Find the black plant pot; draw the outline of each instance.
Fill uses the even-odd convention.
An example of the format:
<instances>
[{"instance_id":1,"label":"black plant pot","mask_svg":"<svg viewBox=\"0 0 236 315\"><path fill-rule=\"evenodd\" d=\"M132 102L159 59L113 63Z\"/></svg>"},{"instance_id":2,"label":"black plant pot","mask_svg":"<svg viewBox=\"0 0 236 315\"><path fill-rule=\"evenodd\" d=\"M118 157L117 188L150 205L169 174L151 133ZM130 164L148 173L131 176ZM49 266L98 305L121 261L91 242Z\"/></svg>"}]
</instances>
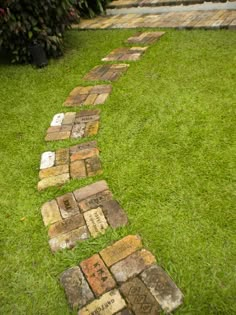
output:
<instances>
[{"instance_id":1,"label":"black plant pot","mask_svg":"<svg viewBox=\"0 0 236 315\"><path fill-rule=\"evenodd\" d=\"M32 45L29 48L32 59L32 63L37 67L42 68L40 67L44 67L48 65L48 61L44 49L40 44L37 43Z\"/></svg>"}]
</instances>

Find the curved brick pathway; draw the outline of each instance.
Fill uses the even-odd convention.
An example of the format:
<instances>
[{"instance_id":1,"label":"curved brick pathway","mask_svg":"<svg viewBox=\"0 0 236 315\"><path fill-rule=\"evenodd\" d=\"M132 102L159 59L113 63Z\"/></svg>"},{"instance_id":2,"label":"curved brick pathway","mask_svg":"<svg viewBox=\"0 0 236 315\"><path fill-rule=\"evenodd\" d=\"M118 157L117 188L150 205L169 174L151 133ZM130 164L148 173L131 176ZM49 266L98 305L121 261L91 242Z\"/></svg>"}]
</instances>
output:
<instances>
[{"instance_id":1,"label":"curved brick pathway","mask_svg":"<svg viewBox=\"0 0 236 315\"><path fill-rule=\"evenodd\" d=\"M78 315L140 315L147 314L154 315L159 314L162 310L168 313L173 311L183 303L183 295L172 280L156 262L155 258L148 250L144 249L140 238L136 235L129 235L75 266L65 271L60 277L68 302L72 309L78 310ZM114 199L106 181L102 180L58 197L43 204L41 210L44 225L48 227L49 245L52 253L61 250L70 249L91 237L95 238L104 233L108 227L115 229L128 224L128 218L118 201ZM79 179L89 176L94 176L102 173L98 147L96 140L66 148L45 152L41 155L38 190L42 190L52 186L62 185L71 179ZM46 133L45 141L53 141L73 138L77 139L97 135L100 118L100 109L55 114ZM148 47L141 47L136 45L147 45L159 40L165 34L161 32L146 32L135 34L125 42L136 46L131 47L117 48L101 61L129 61L133 62L140 59ZM85 87L81 86L74 89L65 101L64 106L79 106L104 104L112 90L112 85L95 85ZM93 69L85 76L84 80L115 81L128 70L129 64L101 64Z\"/></svg>"}]
</instances>

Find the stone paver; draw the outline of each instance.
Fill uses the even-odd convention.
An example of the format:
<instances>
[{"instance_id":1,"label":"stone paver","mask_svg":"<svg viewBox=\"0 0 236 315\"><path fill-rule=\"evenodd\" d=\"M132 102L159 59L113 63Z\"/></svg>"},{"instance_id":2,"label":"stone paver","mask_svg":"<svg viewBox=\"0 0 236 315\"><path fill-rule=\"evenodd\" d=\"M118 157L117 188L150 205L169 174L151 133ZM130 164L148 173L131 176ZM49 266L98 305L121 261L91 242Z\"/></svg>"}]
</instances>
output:
<instances>
[{"instance_id":1,"label":"stone paver","mask_svg":"<svg viewBox=\"0 0 236 315\"><path fill-rule=\"evenodd\" d=\"M50 126L47 131L45 139L47 141L51 141L62 140L71 138L72 139L79 139L85 137L93 136L97 134L99 126L100 114L100 110L85 110L77 113L75 112L70 112L63 114L63 119L58 122L56 126L53 126L53 123L58 114L54 116Z\"/></svg>"},{"instance_id":2,"label":"stone paver","mask_svg":"<svg viewBox=\"0 0 236 315\"><path fill-rule=\"evenodd\" d=\"M72 26L73 28L84 29L106 29L139 28L167 28L188 29L192 29L196 28L201 29L217 29L222 28L231 29L235 29L236 10L222 10L202 11L198 11L182 12L177 12L154 14L134 14L111 16L101 17L90 20L82 20L80 24ZM220 20L220 24L215 22Z\"/></svg>"},{"instance_id":3,"label":"stone paver","mask_svg":"<svg viewBox=\"0 0 236 315\"><path fill-rule=\"evenodd\" d=\"M94 81L98 80L105 81L115 81L128 69L129 65L127 64L118 64L108 65L109 64L105 65L97 66L90 71L84 78L86 80L90 80Z\"/></svg>"},{"instance_id":4,"label":"stone paver","mask_svg":"<svg viewBox=\"0 0 236 315\"><path fill-rule=\"evenodd\" d=\"M159 40L165 33L166 32L139 32L132 36L133 37L128 38L127 43L134 44L145 44L143 45L151 44Z\"/></svg>"},{"instance_id":5,"label":"stone paver","mask_svg":"<svg viewBox=\"0 0 236 315\"><path fill-rule=\"evenodd\" d=\"M134 314L139 315L147 314L153 315L160 314L163 309L166 312L171 312L181 305L183 301L183 295L171 279L162 268L157 265L154 256L142 247L141 239L137 236L133 235L129 235L105 249L89 258L81 262L79 266L69 269L62 274L61 279L61 283L65 290L68 301L72 308L79 310L77 315L114 315L130 315ZM130 274L121 284L113 277L112 269L116 265L116 273L123 274L125 268ZM86 291L84 299L89 300L85 306L83 301L79 302L82 289ZM91 292L86 289L90 287L95 298L91 301ZM73 280L73 272L77 273Z\"/></svg>"},{"instance_id":6,"label":"stone paver","mask_svg":"<svg viewBox=\"0 0 236 315\"><path fill-rule=\"evenodd\" d=\"M64 106L73 106L92 105L97 105L104 104L108 97L112 91L112 86L110 85L97 85L95 86L90 86L84 87L80 86L73 89L64 103Z\"/></svg>"},{"instance_id":7,"label":"stone paver","mask_svg":"<svg viewBox=\"0 0 236 315\"><path fill-rule=\"evenodd\" d=\"M48 227L49 244L53 252L61 249L74 247L77 243L85 240L91 237L96 237L100 234L103 234L109 226L112 228L117 228L128 224L128 218L124 211L116 200L114 200L111 192L106 182L104 181L100 181L95 183L65 194L44 204L41 209L44 224ZM131 252L140 246L140 239L130 239L130 244L123 245L124 252ZM115 212L115 217L117 221L116 225L110 223L109 218L109 212ZM114 252L113 263L118 261L115 254L115 249L108 249L106 250ZM106 261L110 258L106 252L103 255ZM122 245L118 244L117 246L121 251ZM107 213L107 203L109 203L109 210ZM120 254L121 258L125 255Z\"/></svg>"},{"instance_id":8,"label":"stone paver","mask_svg":"<svg viewBox=\"0 0 236 315\"><path fill-rule=\"evenodd\" d=\"M39 176L40 180L38 184L38 190L42 190L51 186L55 186L64 184L71 179L80 179L91 176L94 176L102 173L101 163L99 157L99 152L96 141L85 143L78 145L65 149L61 149L55 152L50 152L50 155L42 154L41 161ZM52 161L52 154L53 153L54 158Z\"/></svg>"},{"instance_id":9,"label":"stone paver","mask_svg":"<svg viewBox=\"0 0 236 315\"><path fill-rule=\"evenodd\" d=\"M148 47L133 47L129 48L125 47L123 48L118 48L113 51L106 57L101 60L104 61L135 61L140 59L141 55L145 52Z\"/></svg>"}]
</instances>

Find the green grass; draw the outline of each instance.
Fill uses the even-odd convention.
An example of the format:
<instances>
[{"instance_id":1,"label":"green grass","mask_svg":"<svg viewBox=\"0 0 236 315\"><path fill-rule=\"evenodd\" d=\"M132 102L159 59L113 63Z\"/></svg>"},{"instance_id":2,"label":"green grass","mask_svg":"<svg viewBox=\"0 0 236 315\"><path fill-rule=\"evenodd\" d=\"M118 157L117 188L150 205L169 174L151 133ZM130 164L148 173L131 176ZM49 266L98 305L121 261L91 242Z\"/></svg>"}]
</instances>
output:
<instances>
[{"instance_id":1,"label":"green grass","mask_svg":"<svg viewBox=\"0 0 236 315\"><path fill-rule=\"evenodd\" d=\"M104 174L95 178L71 182L60 188L52 188L40 193L36 190L40 155L44 151L68 146L79 141L64 141L46 144L43 140L53 114L72 110L61 107L63 102L73 88L80 84L89 85L81 79L85 74L113 49L123 45L123 41L136 32L135 30L110 31L70 31L66 37L66 52L64 58L50 62L50 66L38 71L29 66L18 66L0 65L1 116L1 132L0 136L1 154L0 172L1 184L0 190L1 214L1 299L0 314L40 314L61 315L70 314L63 291L60 287L58 277L61 272L127 234L137 233L142 236L145 246L155 254L160 265L167 271L182 290L185 296L184 304L175 314L236 314L235 291L235 214L233 207L233 155L235 151L233 146L236 80L235 71L235 60L236 33L228 31L168 31L161 41L151 46L140 61L132 63L127 73L118 81L113 84L113 94L102 108L102 124L97 139L100 147ZM42 203L65 193L93 182L99 179L105 179L128 215L130 223L128 227L106 233L97 239L83 243L71 251L64 251L52 256L47 241L47 234L41 218L40 209Z\"/></svg>"}]
</instances>

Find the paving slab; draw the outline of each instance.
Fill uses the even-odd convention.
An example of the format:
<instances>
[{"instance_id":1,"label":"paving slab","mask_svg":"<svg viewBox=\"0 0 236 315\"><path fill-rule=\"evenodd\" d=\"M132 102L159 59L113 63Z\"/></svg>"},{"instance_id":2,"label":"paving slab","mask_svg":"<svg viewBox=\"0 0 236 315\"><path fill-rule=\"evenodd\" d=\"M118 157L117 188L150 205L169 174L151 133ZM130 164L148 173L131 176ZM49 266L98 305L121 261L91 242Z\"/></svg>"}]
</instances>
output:
<instances>
[{"instance_id":1,"label":"paving slab","mask_svg":"<svg viewBox=\"0 0 236 315\"><path fill-rule=\"evenodd\" d=\"M139 60L142 54L146 51L148 47L133 47L129 48L125 47L126 48L118 48L114 50L106 57L101 60L104 61L134 61Z\"/></svg>"},{"instance_id":2,"label":"paving slab","mask_svg":"<svg viewBox=\"0 0 236 315\"><path fill-rule=\"evenodd\" d=\"M129 66L128 64L114 64L110 65L106 64L108 65L103 65L97 66L90 71L84 78L85 80L98 81L96 80L105 81L114 81L118 80L123 73L126 72Z\"/></svg>"},{"instance_id":3,"label":"paving slab","mask_svg":"<svg viewBox=\"0 0 236 315\"><path fill-rule=\"evenodd\" d=\"M62 119L58 122L56 127L52 125L58 115L57 113L52 120L51 125L48 129L46 134L45 141L52 141L68 139L80 139L86 137L93 136L97 134L99 128L100 116L100 110L85 110L78 112L70 112L63 114ZM65 130L66 127L66 132Z\"/></svg>"},{"instance_id":4,"label":"paving slab","mask_svg":"<svg viewBox=\"0 0 236 315\"><path fill-rule=\"evenodd\" d=\"M165 33L166 32L139 32L129 38L128 39L126 42L130 44L139 44L146 45L151 44L159 40Z\"/></svg>"},{"instance_id":5,"label":"paving slab","mask_svg":"<svg viewBox=\"0 0 236 315\"><path fill-rule=\"evenodd\" d=\"M121 206L117 207L118 202L112 198L113 196L106 182L102 180L87 186L78 189L73 192L67 193L43 204L41 211L44 224L48 227L49 244L52 252L67 248L68 249L73 248L77 243L86 240L91 237L97 237L101 234L104 234L108 227L117 228L128 224L128 218ZM116 225L110 223L109 216L107 216L106 208L104 208L104 202L110 202L109 207L111 212L115 212L117 223ZM135 240L129 239L134 244L127 244L126 247L128 252L130 252L129 247L135 246ZM108 254L104 253L104 256L107 262Z\"/></svg>"},{"instance_id":6,"label":"paving slab","mask_svg":"<svg viewBox=\"0 0 236 315\"><path fill-rule=\"evenodd\" d=\"M55 186L62 185L67 182L71 179L81 179L87 177L98 175L102 173L102 169L101 164L99 157L99 150L96 141L92 141L84 144L74 146L67 149L60 149L55 152L50 152L50 155L43 153L41 159L40 169L39 176L40 180L38 184L38 189L39 191L47 188L51 186ZM61 162L66 163L61 165ZM53 155L53 159L51 158Z\"/></svg>"},{"instance_id":7,"label":"paving slab","mask_svg":"<svg viewBox=\"0 0 236 315\"><path fill-rule=\"evenodd\" d=\"M78 311L78 315L142 315L146 314L155 315L159 314L163 311L168 313L179 307L183 302L183 295L180 290L169 276L161 267L156 264L156 260L152 254L142 247L142 243L140 237L136 235L129 235L115 243L81 262L78 266L75 266L65 271L61 277L61 283L64 288L69 305ZM127 266L130 272L129 277L121 283L113 276L112 269L115 266L119 266L116 271L122 273L124 270L124 266ZM85 290L84 300L80 301L81 294L82 290ZM145 257L142 262L140 253L145 253ZM143 266L137 270L137 265ZM92 292L88 291L88 285ZM94 297L95 298L91 298L91 292ZM76 274L73 280L73 273ZM114 264L118 260L120 262ZM137 259L138 263L134 261Z\"/></svg>"},{"instance_id":8,"label":"paving slab","mask_svg":"<svg viewBox=\"0 0 236 315\"><path fill-rule=\"evenodd\" d=\"M97 105L104 104L110 94L111 94L112 90L112 86L110 85L95 85L97 86L92 86L82 87L80 86L73 89L64 103L64 106L74 106L93 105Z\"/></svg>"},{"instance_id":9,"label":"paving slab","mask_svg":"<svg viewBox=\"0 0 236 315\"><path fill-rule=\"evenodd\" d=\"M196 28L205 29L217 29L221 28L228 29L235 29L236 10L211 10L207 11L207 16L203 14L206 11L196 10L197 11L181 12L170 12L151 14L127 14L101 17L90 20L81 20L81 23L73 26L73 28L82 29L102 29L143 28L164 28L187 29L192 29ZM221 15L221 21L220 25L215 24L219 19L219 15ZM191 16L191 22L186 25L186 21L189 20L189 13ZM197 22L199 24L196 26Z\"/></svg>"}]
</instances>

